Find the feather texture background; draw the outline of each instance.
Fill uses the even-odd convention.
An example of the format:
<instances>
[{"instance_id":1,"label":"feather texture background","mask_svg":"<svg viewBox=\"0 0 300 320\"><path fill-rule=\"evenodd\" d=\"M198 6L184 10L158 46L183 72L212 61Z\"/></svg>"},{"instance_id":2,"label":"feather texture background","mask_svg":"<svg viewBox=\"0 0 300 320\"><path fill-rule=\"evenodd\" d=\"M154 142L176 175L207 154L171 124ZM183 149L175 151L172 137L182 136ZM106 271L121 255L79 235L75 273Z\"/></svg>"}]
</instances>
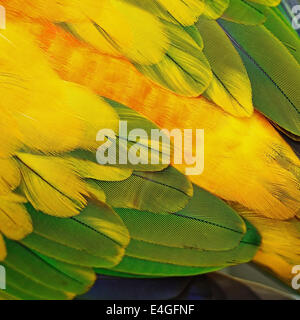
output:
<instances>
[{"instance_id":1,"label":"feather texture background","mask_svg":"<svg viewBox=\"0 0 300 320\"><path fill-rule=\"evenodd\" d=\"M300 161L293 149L282 135L298 140L300 135L299 58L299 38L283 14L278 0L226 1L192 0L185 1L95 0L49 2L42 0L0 0L7 12L7 28L0 31L0 121L2 130L0 152L0 258L7 271L7 290L0 293L2 299L70 299L87 292L96 280L96 274L128 278L178 277L200 275L252 260L289 286L292 276L291 267L300 263L299 241L300 195ZM186 176L187 164L163 163L164 144L151 136L151 131L161 129L205 129L205 168L202 175ZM195 279L195 284L188 284L189 279L173 281L176 294L163 293L161 298L235 298L234 284L247 298L279 298L280 294L252 284L212 274ZM101 143L95 138L101 129L117 132L114 138L107 135L102 143L112 142L119 148L126 142L123 153L130 151L136 142L118 132L120 120L127 121L128 129L143 128L150 138L139 140L136 152L141 158L137 164L116 162L109 165L97 164L96 151ZM149 152L153 145L158 162L149 163ZM95 292L95 297L110 297ZM283 133L278 134L273 124ZM197 151L194 145L189 153Z\"/></svg>"}]
</instances>

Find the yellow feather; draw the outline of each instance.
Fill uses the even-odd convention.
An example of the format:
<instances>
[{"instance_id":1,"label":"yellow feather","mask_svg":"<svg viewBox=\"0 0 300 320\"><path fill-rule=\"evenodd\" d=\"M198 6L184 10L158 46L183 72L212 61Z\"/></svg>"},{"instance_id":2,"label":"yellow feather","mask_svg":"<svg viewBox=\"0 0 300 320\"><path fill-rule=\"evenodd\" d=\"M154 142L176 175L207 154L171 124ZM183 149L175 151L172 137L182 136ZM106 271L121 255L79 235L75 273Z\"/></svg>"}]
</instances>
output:
<instances>
[{"instance_id":1,"label":"yellow feather","mask_svg":"<svg viewBox=\"0 0 300 320\"><path fill-rule=\"evenodd\" d=\"M19 169L17 167L16 162L12 159L0 159L0 195L2 195L8 193L12 190L16 189L16 188L20 183L21 177Z\"/></svg>"},{"instance_id":2,"label":"yellow feather","mask_svg":"<svg viewBox=\"0 0 300 320\"><path fill-rule=\"evenodd\" d=\"M65 62L65 69L60 73L63 78L88 86L101 95L126 105L132 108L154 122L160 127L168 130L189 128L194 130L193 141L195 141L196 129L204 129L205 133L204 171L202 175L189 177L194 183L228 201L234 201L252 209L259 214L272 218L287 219L294 217L299 211L300 204L299 175L300 161L291 149L266 118L256 112L249 118L236 118L226 113L203 97L192 99L179 96L153 85L130 64L126 61L98 54L77 43L71 51L82 57L77 60L78 64L70 65L66 57ZM55 69L60 69L61 63L61 51L51 52L51 59ZM82 71L91 65L96 66L95 70L104 70L94 73L92 69L88 77ZM61 46L72 46L71 39L61 42ZM186 165L175 165L180 170L185 173ZM73 69L71 73L64 70ZM90 81L92 72L94 80ZM55 41L61 41L60 37ZM195 155L195 144L193 152Z\"/></svg>"},{"instance_id":3,"label":"yellow feather","mask_svg":"<svg viewBox=\"0 0 300 320\"><path fill-rule=\"evenodd\" d=\"M170 12L175 19L180 23L184 25L192 25L196 22L198 17L203 13L205 6L205 5L204 1L200 0L175 0L171 1L167 0L158 0L165 8L168 12Z\"/></svg>"},{"instance_id":4,"label":"yellow feather","mask_svg":"<svg viewBox=\"0 0 300 320\"><path fill-rule=\"evenodd\" d=\"M88 192L91 199L97 202L104 203L106 202L106 195L104 191L93 181L90 181L86 183L86 188Z\"/></svg>"},{"instance_id":5,"label":"yellow feather","mask_svg":"<svg viewBox=\"0 0 300 320\"><path fill-rule=\"evenodd\" d=\"M111 166L103 165L90 161L70 157L66 158L66 162L73 166L74 171L75 171L83 178L87 178L99 180L104 181L121 181L126 179L130 177L132 173L131 169L113 167Z\"/></svg>"},{"instance_id":6,"label":"yellow feather","mask_svg":"<svg viewBox=\"0 0 300 320\"><path fill-rule=\"evenodd\" d=\"M253 106L251 101L252 97L247 93L249 92L245 90L241 96L240 94L240 102L231 95L229 95L225 88L215 76L213 76L213 79L210 84L205 93L206 93L208 97L214 97L214 102L224 110L230 114L234 116L241 117L250 117L253 113ZM237 81L239 81L237 73L233 75ZM245 79L240 79L241 82ZM246 106L245 110L241 105L244 107Z\"/></svg>"},{"instance_id":7,"label":"yellow feather","mask_svg":"<svg viewBox=\"0 0 300 320\"><path fill-rule=\"evenodd\" d=\"M0 197L0 231L7 237L14 240L19 240L31 233L33 229L31 220L30 216L22 204L17 202L14 202L13 199L5 198Z\"/></svg>"},{"instance_id":8,"label":"yellow feather","mask_svg":"<svg viewBox=\"0 0 300 320\"><path fill-rule=\"evenodd\" d=\"M87 193L84 184L75 173L72 168L67 166L65 161L59 158L35 155L22 153L18 153L17 157L19 161L22 175L21 189L24 193L26 197L36 209L54 216L67 217L73 216L80 213L80 210L86 205L86 201L84 197Z\"/></svg>"},{"instance_id":9,"label":"yellow feather","mask_svg":"<svg viewBox=\"0 0 300 320\"><path fill-rule=\"evenodd\" d=\"M14 152L21 142L31 149L48 153L68 151L77 148L96 149L99 145L96 141L96 133L102 128L110 128L116 131L118 124L118 117L116 113L111 107L95 94L83 87L63 81L55 74L40 50L28 33L22 29L22 25L9 24L8 28L2 34L4 38L0 38L0 57L4 64L3 70L4 74L0 73L0 80L5 84L0 87L1 101L1 114L7 124L4 128L5 136L4 143L8 146L9 150L0 149L0 155ZM7 52L12 52L8 56ZM10 144L8 140L13 140Z\"/></svg>"},{"instance_id":10,"label":"yellow feather","mask_svg":"<svg viewBox=\"0 0 300 320\"><path fill-rule=\"evenodd\" d=\"M195 183L216 194L221 198L231 201L236 201L258 213L270 218L281 219L288 219L294 217L299 210L300 191L299 187L299 171L300 161L286 143L267 121L256 112L250 119L240 119L229 116L223 115L217 110L204 110L198 115L199 119L192 126L205 128L205 166L204 173L200 176L190 176L191 180ZM288 158L290 168L279 159Z\"/></svg>"},{"instance_id":11,"label":"yellow feather","mask_svg":"<svg viewBox=\"0 0 300 320\"><path fill-rule=\"evenodd\" d=\"M5 243L3 238L1 234L0 235L0 261L3 261L6 257L7 253Z\"/></svg>"},{"instance_id":12,"label":"yellow feather","mask_svg":"<svg viewBox=\"0 0 300 320\"><path fill-rule=\"evenodd\" d=\"M90 43L102 52L113 54L117 51L124 55L135 62L142 64L154 64L159 62L163 57L168 46L168 39L161 22L154 16L143 10L122 1L114 0L105 0L101 9L96 11L95 4L91 5L86 4L82 9L88 18L87 23L74 23L70 26L81 38Z\"/></svg>"},{"instance_id":13,"label":"yellow feather","mask_svg":"<svg viewBox=\"0 0 300 320\"><path fill-rule=\"evenodd\" d=\"M17 0L13 0L9 5L7 9L11 16L18 16L29 17L33 19L47 19L54 22L64 22L71 23L71 28L77 35L94 46L102 52L110 54L124 55L135 62L143 64L153 64L159 62L165 53L168 46L168 39L160 22L155 16L137 7L120 0L103 0L99 1L91 0L82 1L76 0L64 0L52 2L45 0L34 1L30 0L21 1ZM193 0L188 0L191 2L200 2Z\"/></svg>"},{"instance_id":14,"label":"yellow feather","mask_svg":"<svg viewBox=\"0 0 300 320\"><path fill-rule=\"evenodd\" d=\"M6 158L12 155L14 151L18 149L21 143L20 140L21 135L17 127L16 121L3 109L5 108L2 109L3 104L2 101L6 99L2 97L0 103L0 125L1 129L0 144L0 157L2 158ZM0 94L2 94L1 86L3 86L3 76L0 72Z\"/></svg>"},{"instance_id":15,"label":"yellow feather","mask_svg":"<svg viewBox=\"0 0 300 320\"><path fill-rule=\"evenodd\" d=\"M243 213L243 216L251 222L255 226L262 236L262 246L253 261L269 270L283 281L290 286L293 277L292 270L293 266L300 264L300 221L296 219L293 219L289 221L281 221L260 217L253 213Z\"/></svg>"},{"instance_id":16,"label":"yellow feather","mask_svg":"<svg viewBox=\"0 0 300 320\"><path fill-rule=\"evenodd\" d=\"M96 137L99 130L104 129L110 129L117 133L119 128L119 117L116 111L107 103L103 99L86 88L70 82L63 82L60 87L64 94L63 99L69 107L70 111L68 122L70 123L74 120L80 121L81 129L82 130L81 139L78 143L78 147L95 151L99 146L99 142L96 141ZM54 117L58 117L56 113Z\"/></svg>"},{"instance_id":17,"label":"yellow feather","mask_svg":"<svg viewBox=\"0 0 300 320\"><path fill-rule=\"evenodd\" d=\"M35 149L50 152L68 150L75 147L78 143L81 137L81 129L79 120L70 118L71 110L69 105L64 102L60 86L61 81L48 64L41 51L35 44L34 41L28 33L19 26L9 23L6 30L1 31L0 35L0 50L1 68L0 81L4 84L0 86L1 102L1 115L5 116L5 120L9 120L8 125L11 126L7 136L13 140L22 142L28 146Z\"/></svg>"}]
</instances>

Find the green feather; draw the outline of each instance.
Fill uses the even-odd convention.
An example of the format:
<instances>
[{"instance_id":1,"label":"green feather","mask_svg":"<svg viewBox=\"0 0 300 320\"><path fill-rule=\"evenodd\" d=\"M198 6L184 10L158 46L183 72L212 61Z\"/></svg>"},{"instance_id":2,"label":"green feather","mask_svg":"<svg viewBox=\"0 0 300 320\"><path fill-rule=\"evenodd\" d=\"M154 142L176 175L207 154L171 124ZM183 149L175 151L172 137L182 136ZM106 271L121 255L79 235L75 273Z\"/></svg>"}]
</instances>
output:
<instances>
[{"instance_id":1,"label":"green feather","mask_svg":"<svg viewBox=\"0 0 300 320\"><path fill-rule=\"evenodd\" d=\"M147 211L142 211L126 209L115 209L122 219L129 230L131 237L138 240L148 241L149 243L183 249L188 248L203 250L228 250L236 247L246 232L246 227L241 217L225 203L206 191L194 186L194 195L186 207L182 210L172 214L157 214Z\"/></svg>"},{"instance_id":2,"label":"green feather","mask_svg":"<svg viewBox=\"0 0 300 320\"><path fill-rule=\"evenodd\" d=\"M111 267L120 262L124 252L124 248L128 245L129 239L128 231L119 217L108 207L103 205L98 207L91 205L84 209L80 215L67 219L62 219L45 215L35 211L32 207L27 209L32 213L34 232L26 238L21 241L22 244L52 258L69 263L89 267Z\"/></svg>"},{"instance_id":3,"label":"green feather","mask_svg":"<svg viewBox=\"0 0 300 320\"><path fill-rule=\"evenodd\" d=\"M211 19L217 19L223 15L225 11L228 7L230 3L230 0L205 0L205 6L204 13L203 15Z\"/></svg>"},{"instance_id":4,"label":"green feather","mask_svg":"<svg viewBox=\"0 0 300 320\"><path fill-rule=\"evenodd\" d=\"M239 52L243 60L249 75L252 85L254 106L266 116L288 131L296 135L300 136L300 89L299 91L300 79L299 64L282 43L264 26L244 26L222 20L218 20L221 26L229 36Z\"/></svg>"},{"instance_id":5,"label":"green feather","mask_svg":"<svg viewBox=\"0 0 300 320\"><path fill-rule=\"evenodd\" d=\"M19 243L13 241L7 240L8 254L7 258L3 264L6 268L7 274L7 292L17 296L15 297L22 298L23 294L29 294L40 298L51 299L65 299L71 295L80 294L86 291L93 283L96 278L92 269L71 265L48 258L26 247Z\"/></svg>"},{"instance_id":6,"label":"green feather","mask_svg":"<svg viewBox=\"0 0 300 320\"><path fill-rule=\"evenodd\" d=\"M99 188L105 192L107 204L114 207L120 207L137 209L142 210L147 210L158 213L163 213L176 212L185 207L193 194L193 189L191 184L187 178L173 167L169 167L161 172L134 172L131 177L126 180L118 182L95 181Z\"/></svg>"},{"instance_id":7,"label":"green feather","mask_svg":"<svg viewBox=\"0 0 300 320\"><path fill-rule=\"evenodd\" d=\"M204 41L204 49L203 51L211 66L213 74L213 80L204 95L225 110L233 115L242 117L251 116L254 110L252 102L252 93L251 84L247 72L241 59L238 53L231 42L216 21L204 18L200 18L197 24L197 27L201 33Z\"/></svg>"},{"instance_id":8,"label":"green feather","mask_svg":"<svg viewBox=\"0 0 300 320\"><path fill-rule=\"evenodd\" d=\"M192 275L210 272L220 269L233 264L247 262L255 255L260 244L260 237L255 229L247 222L248 231L236 249L225 251L204 251L192 249L179 249L162 246L138 240L132 239L129 247L127 248L126 253L120 264L106 272L108 273L115 272L129 274L135 274L145 276L181 276ZM102 269L96 269L96 272L105 274ZM215 266L209 266L210 262Z\"/></svg>"},{"instance_id":9,"label":"green feather","mask_svg":"<svg viewBox=\"0 0 300 320\"><path fill-rule=\"evenodd\" d=\"M125 256L120 264L111 270L99 269L95 269L96 273L101 274L125 276L131 275L135 277L137 276L141 276L145 278L154 277L163 277L182 276L186 276L197 275L216 271L221 269L226 266L212 267L186 267L177 265L161 263L156 262L147 260L138 259L126 256Z\"/></svg>"},{"instance_id":10,"label":"green feather","mask_svg":"<svg viewBox=\"0 0 300 320\"><path fill-rule=\"evenodd\" d=\"M260 244L260 237L257 232L247 221L243 221L234 211L223 202L207 192L195 187L194 196L187 207L183 210L174 214L162 215L144 211L125 209L115 209L122 219L130 232L131 240L121 263L107 271L97 268L96 272L113 275L115 273L120 274L125 273L126 277L134 274L142 276L174 276L199 274L216 270L232 264L247 262L253 258Z\"/></svg>"},{"instance_id":11,"label":"green feather","mask_svg":"<svg viewBox=\"0 0 300 320\"><path fill-rule=\"evenodd\" d=\"M287 22L278 9L277 8L268 10L268 17L264 25L274 36L278 38L294 57L300 64L300 43L298 35L292 27L290 23Z\"/></svg>"},{"instance_id":12,"label":"green feather","mask_svg":"<svg viewBox=\"0 0 300 320\"><path fill-rule=\"evenodd\" d=\"M256 25L264 23L266 19L265 12L265 7L261 6L259 7L255 7L252 3L242 0L230 0L230 4L228 8L223 15L222 18L229 21L238 23L246 25Z\"/></svg>"},{"instance_id":13,"label":"green feather","mask_svg":"<svg viewBox=\"0 0 300 320\"><path fill-rule=\"evenodd\" d=\"M183 27L165 21L164 24L167 33L171 43L169 48L162 61L157 64L146 66L148 65L143 65L135 64L136 68L147 77L161 86L178 94L191 97L196 97L205 91L212 79L212 73L208 62L204 54L202 53L199 39L200 35L198 35L198 41L196 42Z\"/></svg>"}]
</instances>

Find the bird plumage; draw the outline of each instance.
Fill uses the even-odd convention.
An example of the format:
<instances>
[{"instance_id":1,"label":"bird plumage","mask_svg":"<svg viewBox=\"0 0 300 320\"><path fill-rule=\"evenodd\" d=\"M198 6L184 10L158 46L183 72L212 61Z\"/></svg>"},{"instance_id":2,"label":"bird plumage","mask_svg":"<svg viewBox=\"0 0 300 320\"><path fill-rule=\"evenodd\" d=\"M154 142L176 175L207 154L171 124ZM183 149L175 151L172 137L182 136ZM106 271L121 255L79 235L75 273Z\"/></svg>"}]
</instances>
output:
<instances>
[{"instance_id":1,"label":"bird plumage","mask_svg":"<svg viewBox=\"0 0 300 320\"><path fill-rule=\"evenodd\" d=\"M49 3L43 0L11 1L1 0L0 4L6 6L8 18L7 29L0 31L1 99L0 196L0 257L7 270L7 290L0 293L0 297L6 299L69 299L88 290L95 280L95 273L122 276L160 277L202 274L254 259L288 284L292 275L288 269L300 261L298 249L300 208L300 160L271 124L269 119L294 137L299 136L299 61L296 49L300 41L285 23L287 34L280 31L283 21L279 12L266 6L278 6L279 0L227 1L192 0L186 1L142 1L136 0L70 1L66 0ZM186 165L155 163L100 165L96 162L97 132L101 129L110 129L118 133L118 120L127 120L129 128L142 128L149 133L153 129L205 129L205 169L202 175L186 177ZM150 149L151 139L140 142L140 149ZM156 153L162 159L162 145L158 142ZM122 137L116 135L116 144L120 147ZM271 265L280 261L280 268Z\"/></svg>"}]
</instances>

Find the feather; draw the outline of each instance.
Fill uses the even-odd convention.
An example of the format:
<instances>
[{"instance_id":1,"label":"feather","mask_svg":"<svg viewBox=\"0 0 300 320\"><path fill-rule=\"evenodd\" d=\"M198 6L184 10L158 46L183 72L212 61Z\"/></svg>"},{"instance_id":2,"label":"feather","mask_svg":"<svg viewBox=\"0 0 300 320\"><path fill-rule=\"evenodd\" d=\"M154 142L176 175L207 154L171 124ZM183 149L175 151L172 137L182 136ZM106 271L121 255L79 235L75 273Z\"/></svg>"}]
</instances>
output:
<instances>
[{"instance_id":1,"label":"feather","mask_svg":"<svg viewBox=\"0 0 300 320\"><path fill-rule=\"evenodd\" d=\"M173 264L166 264L159 262L152 261L143 259L138 259L125 255L121 263L114 268L108 269L99 268L95 268L96 273L104 275L124 277L134 278L138 276L144 278L180 276L185 276L198 275L216 271L221 269L226 266L210 267L191 267Z\"/></svg>"},{"instance_id":2,"label":"feather","mask_svg":"<svg viewBox=\"0 0 300 320\"><path fill-rule=\"evenodd\" d=\"M96 180L111 181L120 181L129 178L133 170L142 171L160 171L169 166L169 160L168 151L173 152L173 147L167 134L162 132L158 135L153 135L152 132L160 130L155 124L131 109L112 100L104 99L113 109L116 113L118 117L123 123L122 132L119 132L120 127L117 128L115 137L109 137L110 141L116 144L116 149L113 158L107 157L110 161L105 165L99 164L96 154L90 150L76 149L62 156L68 164L72 166L73 170L83 178L91 178ZM130 153L138 149L139 151L139 159L138 163L132 163L124 160L120 161L120 154L127 159ZM130 131L141 127L146 136L142 138L138 136L135 142L130 135ZM101 145L100 141L96 142ZM165 160L167 155L168 161Z\"/></svg>"},{"instance_id":3,"label":"feather","mask_svg":"<svg viewBox=\"0 0 300 320\"><path fill-rule=\"evenodd\" d=\"M243 1L237 0L230 0L230 4L228 8L225 12L222 17L222 19L240 24L249 25L258 25L264 23L266 19L266 16L264 10L266 9L263 7L256 7L250 2Z\"/></svg>"},{"instance_id":4,"label":"feather","mask_svg":"<svg viewBox=\"0 0 300 320\"><path fill-rule=\"evenodd\" d=\"M4 119L8 118L8 124L11 125L10 130L6 136L9 140L7 144L9 148L8 152L15 151L21 142L31 149L48 153L56 153L71 150L76 147L89 148L97 148L95 137L96 133L102 128L117 130L118 118L114 110L96 95L87 89L77 85L62 81L55 73L30 34L23 30L22 26L12 23L3 32L4 38L0 38L1 52L13 51L12 55L3 55L4 72L11 76L14 80L1 88L5 97L2 101L4 112ZM27 63L32 60L32 64Z\"/></svg>"},{"instance_id":5,"label":"feather","mask_svg":"<svg viewBox=\"0 0 300 320\"><path fill-rule=\"evenodd\" d=\"M294 276L291 270L295 265L299 265L300 261L300 222L296 218L286 221L280 221L273 219L269 219L262 217L247 209L234 206L236 210L252 223L255 226L262 237L262 244L253 261L280 279L289 287Z\"/></svg>"},{"instance_id":6,"label":"feather","mask_svg":"<svg viewBox=\"0 0 300 320\"><path fill-rule=\"evenodd\" d=\"M297 136L299 97L297 92L298 72L298 53L291 54L291 43L297 42L291 33L285 36L277 30L280 23L275 19L266 20L267 6L275 6L279 0L215 2L195 0L176 0L171 6L168 1L106 0L97 3L93 0L82 2L66 0L49 4L44 0L30 1L11 0L8 4L8 28L0 33L0 59L3 66L0 78L2 143L0 154L4 167L0 173L0 253L8 272L8 289L1 299L70 299L86 291L95 279L93 268L99 273L128 277L154 277L192 275L215 271L230 265L247 262L254 258L261 265L268 267L267 260L279 263L279 277L286 281L286 269L299 258L296 250L283 250L284 246L272 247L280 233L274 223L292 223L297 232L289 224L285 245L289 246L298 234L299 201L300 161L264 116L253 110L249 72L256 107L285 130ZM189 165L162 163L167 146L173 154L175 147L149 135L150 131L160 129L205 129L205 169L202 175L186 177L183 173ZM104 150L107 142L113 142L124 154L132 152L139 160L129 165L116 163L120 155L109 166L96 164L95 151ZM143 128L147 136L124 136L118 126L119 119L127 121L128 129ZM225 200L234 208L238 205L256 213L245 220L216 196ZM260 93L256 79L286 107L283 111L275 106L275 101ZM216 44L224 46L228 55L220 58ZM149 165L149 151L155 151L157 163ZM105 134L99 129L108 129L116 135ZM271 49L270 56L257 48ZM221 108L199 94L204 93ZM40 267L46 273L42 276L36 271ZM292 72L289 80L285 76L286 72ZM201 29L194 25L200 19ZM258 230L263 235L262 244ZM6 250L2 233L7 243ZM221 17L217 22L211 20Z\"/></svg>"},{"instance_id":7,"label":"feather","mask_svg":"<svg viewBox=\"0 0 300 320\"><path fill-rule=\"evenodd\" d=\"M202 97L195 99L180 97L149 83L132 65L125 61L98 54L88 53L87 48L81 46L77 43L74 47L73 40L57 31L53 41L59 42L61 46L73 47L73 51L82 56L77 65L71 65L68 59L64 60L64 70L61 66L59 51L50 51L45 47L46 52L50 55L55 69L60 71L62 77L90 87L101 95L128 106L150 119L160 127L170 130L177 128L191 128L196 129L203 128L205 132L205 170L201 176L190 176L191 180L199 186L226 200L237 202L261 214L271 218L286 219L294 217L298 211L300 195L298 185L299 178L289 171L285 164L279 164L276 154L281 153L287 158L294 168L299 167L299 161L291 149L264 117L257 112L249 119L240 119L230 116ZM90 63L100 69L107 65L107 73L103 72L95 76L96 80L92 82L89 81L91 74L87 77L78 73L70 78L70 74L64 71L69 69L84 70ZM280 197L285 194L289 196L290 200L282 202ZM176 165L179 170L184 170L185 166ZM265 100L271 96L264 95ZM140 94L135 94L138 89ZM278 194L278 188L282 191Z\"/></svg>"},{"instance_id":8,"label":"feather","mask_svg":"<svg viewBox=\"0 0 300 320\"><path fill-rule=\"evenodd\" d=\"M26 300L30 299L39 300L68 300L74 296L66 292L61 292L57 290L48 287L38 282L31 279L10 267L6 267L6 281L8 288L8 292L15 294L20 298Z\"/></svg>"},{"instance_id":9,"label":"feather","mask_svg":"<svg viewBox=\"0 0 300 320\"><path fill-rule=\"evenodd\" d=\"M264 25L276 38L280 40L283 45L289 50L290 54L292 54L299 64L300 62L300 49L299 38L297 34L290 24L285 22L286 21L278 9L277 10L273 9L274 10L268 10L268 14L267 19Z\"/></svg>"},{"instance_id":10,"label":"feather","mask_svg":"<svg viewBox=\"0 0 300 320\"><path fill-rule=\"evenodd\" d=\"M158 18L165 20L170 22L177 23L176 19L172 16L170 12L168 12L164 6L163 6L159 0L121 0L123 1L131 4L150 13Z\"/></svg>"},{"instance_id":11,"label":"feather","mask_svg":"<svg viewBox=\"0 0 300 320\"><path fill-rule=\"evenodd\" d=\"M244 221L228 206L223 202L207 192L195 186L194 187L194 196L185 208L175 213L169 214L157 214L147 211L143 211L121 208L116 210L130 230L130 235L137 240L147 239L149 243L183 249L186 248L215 251L228 250L235 248L246 232L246 227Z\"/></svg>"},{"instance_id":12,"label":"feather","mask_svg":"<svg viewBox=\"0 0 300 320\"><path fill-rule=\"evenodd\" d=\"M39 19L48 20L52 22L68 23L70 30L78 35L80 38L94 46L102 52L119 56L124 55L135 62L149 64L159 62L168 46L168 40L164 33L163 27L156 17L143 10L124 1L116 0L104 0L100 2L89 0L84 2L78 1L63 0L59 3L54 3L50 5L46 0L40 0L34 3L31 0L21 1L16 0L7 6L7 11L15 15L29 17L34 20ZM122 28L118 27L122 24Z\"/></svg>"},{"instance_id":13,"label":"feather","mask_svg":"<svg viewBox=\"0 0 300 320\"><path fill-rule=\"evenodd\" d=\"M59 158L42 156L23 153L18 153L17 158L20 165L22 176L21 190L36 209L52 215L64 217L69 217L78 214L82 208L86 205L86 201L83 196L87 194L85 189L84 184L70 167L66 166L64 161Z\"/></svg>"},{"instance_id":14,"label":"feather","mask_svg":"<svg viewBox=\"0 0 300 320\"><path fill-rule=\"evenodd\" d=\"M190 36L185 30L185 29L172 23L164 22L164 25L170 40L170 47L162 60L158 63L150 66L134 64L138 70L146 76L163 87L184 96L198 96L206 89L211 81L212 77L210 66L204 54L202 53L201 48Z\"/></svg>"},{"instance_id":15,"label":"feather","mask_svg":"<svg viewBox=\"0 0 300 320\"><path fill-rule=\"evenodd\" d=\"M120 218L108 207L104 205L100 206L89 205L79 216L68 219L63 219L47 216L39 212L35 212L33 208L27 208L30 212L34 213L33 217L34 232L20 242L29 248L37 251L42 254L60 261L86 267L111 267L117 264L123 256L124 248L128 245L129 237L127 229Z\"/></svg>"},{"instance_id":16,"label":"feather","mask_svg":"<svg viewBox=\"0 0 300 320\"><path fill-rule=\"evenodd\" d=\"M21 180L21 175L19 170L14 159L8 158L7 159L3 158L5 159L0 159L0 195L6 194L11 192L11 191L16 189L19 185Z\"/></svg>"},{"instance_id":17,"label":"feather","mask_svg":"<svg viewBox=\"0 0 300 320\"><path fill-rule=\"evenodd\" d=\"M23 200L18 198L13 195L8 195L8 196L0 198L0 231L7 237L14 240L19 240L23 238L32 232L33 228L32 223L30 216L23 205Z\"/></svg>"},{"instance_id":18,"label":"feather","mask_svg":"<svg viewBox=\"0 0 300 320\"><path fill-rule=\"evenodd\" d=\"M200 0L186 0L184 1L180 0L176 0L172 2L172 4L167 0L158 0L162 6L164 6L167 11L170 12L173 17L181 24L186 25L190 25L194 24L197 20L198 17L203 13L204 7L205 6L204 1Z\"/></svg>"},{"instance_id":19,"label":"feather","mask_svg":"<svg viewBox=\"0 0 300 320\"><path fill-rule=\"evenodd\" d=\"M66 166L72 166L74 171L82 178L99 180L104 181L120 181L128 179L132 175L132 170L124 168L119 168L111 166L103 165L84 159L77 159L71 156L64 158L66 161Z\"/></svg>"},{"instance_id":20,"label":"feather","mask_svg":"<svg viewBox=\"0 0 300 320\"><path fill-rule=\"evenodd\" d=\"M7 245L9 253L4 263L7 270L7 293L19 298L28 299L30 295L36 299L70 299L76 294L84 293L92 284L95 279L94 272L90 269L57 261L39 254L16 242L11 241L7 241ZM3 291L0 291L0 298L1 298Z\"/></svg>"},{"instance_id":21,"label":"feather","mask_svg":"<svg viewBox=\"0 0 300 320\"><path fill-rule=\"evenodd\" d=\"M138 171L160 171L168 167L169 161L165 161L166 155L168 158L168 152L173 150L172 144L168 135L162 132L161 131L159 136L151 134L161 129L151 121L130 108L115 101L109 99L105 99L110 106L116 111L119 117L120 121L126 122L127 132L119 133L115 140L117 149L116 162L115 166L128 169L129 168ZM120 153L124 156L127 152L127 156L134 150L139 151L139 159L138 163L132 163L128 160L124 165L120 160ZM137 137L136 141L128 134L138 128L142 128L145 135L145 137ZM126 131L125 128L122 130Z\"/></svg>"},{"instance_id":22,"label":"feather","mask_svg":"<svg viewBox=\"0 0 300 320\"><path fill-rule=\"evenodd\" d=\"M7 251L5 243L2 235L0 233L0 261L2 261L6 258L7 254Z\"/></svg>"},{"instance_id":23,"label":"feather","mask_svg":"<svg viewBox=\"0 0 300 320\"><path fill-rule=\"evenodd\" d=\"M203 15L208 18L216 20L222 16L228 7L230 3L230 0L205 0L205 7Z\"/></svg>"},{"instance_id":24,"label":"feather","mask_svg":"<svg viewBox=\"0 0 300 320\"><path fill-rule=\"evenodd\" d=\"M96 202L105 203L106 203L106 195L104 191L99 187L95 181L91 180L90 181L86 181L86 188L92 201Z\"/></svg>"},{"instance_id":25,"label":"feather","mask_svg":"<svg viewBox=\"0 0 300 320\"><path fill-rule=\"evenodd\" d=\"M249 0L252 2L263 5L268 6L275 7L273 6L278 6L281 1L282 0Z\"/></svg>"},{"instance_id":26,"label":"feather","mask_svg":"<svg viewBox=\"0 0 300 320\"><path fill-rule=\"evenodd\" d=\"M193 189L191 184L185 176L172 167L170 167L160 172L134 172L131 177L126 180L118 182L95 181L102 191L103 190L106 196L106 202L110 205L116 207L132 208L160 213L164 213L175 212L185 207L193 194Z\"/></svg>"},{"instance_id":27,"label":"feather","mask_svg":"<svg viewBox=\"0 0 300 320\"><path fill-rule=\"evenodd\" d=\"M299 65L283 44L276 38L263 26L244 26L228 22L221 20L219 23L233 42L240 54L244 62L252 84L253 94L253 101L256 108L268 117L285 129L296 135L300 135L300 124L299 111L300 97L298 87L300 82L299 69ZM265 50L257 50L257 47L263 47ZM264 52L268 52L267 56ZM290 76L286 77L287 73Z\"/></svg>"},{"instance_id":28,"label":"feather","mask_svg":"<svg viewBox=\"0 0 300 320\"><path fill-rule=\"evenodd\" d=\"M135 62L147 65L157 63L160 61L168 46L168 39L165 34L163 26L156 17L142 10L123 1L115 1L105 0L100 10L95 10L95 2L91 5L87 4L82 9L87 17L87 21L82 23L73 23L69 26L80 38L90 43L102 52L120 55L120 53L126 56L131 60ZM118 27L122 24L122 28Z\"/></svg>"},{"instance_id":29,"label":"feather","mask_svg":"<svg viewBox=\"0 0 300 320\"><path fill-rule=\"evenodd\" d=\"M208 60L211 66L213 74L213 80L208 88L205 92L204 95L210 99L226 111L235 116L248 117L252 115L254 110L252 102L252 93L251 84L246 70L241 59L229 39L225 37L222 29L218 26L217 22L203 18L200 18L197 23L197 26L204 40L204 53ZM220 51L220 47L222 47L222 51Z\"/></svg>"},{"instance_id":30,"label":"feather","mask_svg":"<svg viewBox=\"0 0 300 320\"><path fill-rule=\"evenodd\" d=\"M165 20L185 26L189 26L194 24L199 16L203 13L205 6L204 0L184 0L186 1L178 0L173 0L172 5L166 0L122 0L128 2L145 10L156 16Z\"/></svg>"},{"instance_id":31,"label":"feather","mask_svg":"<svg viewBox=\"0 0 300 320\"><path fill-rule=\"evenodd\" d=\"M139 240L132 234L132 239L120 264L113 268L112 271L122 272L133 275L134 274L146 276L165 276L163 275L174 276L200 274L203 272L208 272L209 268L212 270L220 269L227 265L233 264L239 262L250 260L256 252L259 245L260 239L254 228L250 228L238 247L228 251L203 251L190 248L181 249L168 246L158 245L149 241L146 237ZM99 273L106 274L101 270L95 270ZM152 232L156 231L153 228ZM129 233L131 231L129 226Z\"/></svg>"}]
</instances>

